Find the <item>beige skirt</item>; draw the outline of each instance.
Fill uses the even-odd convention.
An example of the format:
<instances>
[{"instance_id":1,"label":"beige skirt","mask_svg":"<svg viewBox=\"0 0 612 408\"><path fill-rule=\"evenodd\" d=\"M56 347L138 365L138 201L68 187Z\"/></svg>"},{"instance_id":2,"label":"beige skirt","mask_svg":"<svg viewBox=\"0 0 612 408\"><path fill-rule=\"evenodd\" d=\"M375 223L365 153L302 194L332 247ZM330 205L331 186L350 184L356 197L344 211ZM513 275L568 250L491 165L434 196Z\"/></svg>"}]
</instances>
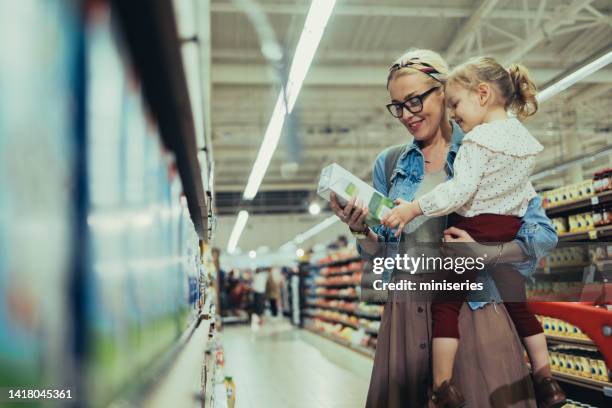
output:
<instances>
[{"instance_id":1,"label":"beige skirt","mask_svg":"<svg viewBox=\"0 0 612 408\"><path fill-rule=\"evenodd\" d=\"M459 322L461 338L453 375L453 379L465 396L468 408L504 407L521 408L536 407L533 387L521 344L504 306L490 304L481 309L473 311L465 304L461 311ZM408 299L386 303L379 332L374 364L366 404L366 408L417 408L426 406L431 382L430 348L431 342L431 326L430 303Z\"/></svg>"}]
</instances>

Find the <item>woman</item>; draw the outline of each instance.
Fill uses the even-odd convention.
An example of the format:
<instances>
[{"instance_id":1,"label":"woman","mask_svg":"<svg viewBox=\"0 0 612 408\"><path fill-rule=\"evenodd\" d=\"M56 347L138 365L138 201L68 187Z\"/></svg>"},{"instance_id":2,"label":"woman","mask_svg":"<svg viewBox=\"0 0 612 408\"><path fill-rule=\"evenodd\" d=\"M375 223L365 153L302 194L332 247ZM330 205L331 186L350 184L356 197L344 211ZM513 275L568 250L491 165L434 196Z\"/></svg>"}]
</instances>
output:
<instances>
[{"instance_id":1,"label":"woman","mask_svg":"<svg viewBox=\"0 0 612 408\"><path fill-rule=\"evenodd\" d=\"M410 50L391 67L388 79L388 88L392 101L387 108L406 128L415 140L405 146L385 150L376 159L373 171L373 187L392 199L414 200L452 176L452 167L463 133L459 127L447 118L443 85L449 67L437 53L427 50ZM484 291L469 296L469 305L463 305L459 324L462 335L453 376L462 390L468 407L536 407L533 389L523 357L523 350L506 311L500 303L499 294L490 276L483 276ZM427 405L431 378L430 358L431 328L430 301L409 297L400 300L394 292L385 306L378 337L378 342L366 407L421 407ZM516 268L535 268L538 259L552 250L557 242L555 231L541 207L541 200L536 197L530 202L516 240L503 246L499 254L496 247L481 247L482 253L488 253L487 259L499 262L513 262ZM367 207L363 203L351 201L343 209L334 196L330 206L358 239L361 252L366 256L377 253L381 242L387 243L394 240L394 233L382 227L371 229L364 224ZM437 242L443 235L446 242L475 242L468 234L456 228L445 229L445 219L412 220L403 239L409 245L418 242Z\"/></svg>"}]
</instances>

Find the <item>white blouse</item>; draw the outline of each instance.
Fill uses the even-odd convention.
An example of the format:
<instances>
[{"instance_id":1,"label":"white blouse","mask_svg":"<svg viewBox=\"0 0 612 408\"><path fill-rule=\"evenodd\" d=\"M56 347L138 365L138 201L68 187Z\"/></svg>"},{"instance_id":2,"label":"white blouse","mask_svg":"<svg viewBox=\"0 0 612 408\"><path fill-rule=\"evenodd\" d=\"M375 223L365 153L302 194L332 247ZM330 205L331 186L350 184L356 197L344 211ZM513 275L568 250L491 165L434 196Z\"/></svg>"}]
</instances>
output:
<instances>
[{"instance_id":1,"label":"white blouse","mask_svg":"<svg viewBox=\"0 0 612 408\"><path fill-rule=\"evenodd\" d=\"M454 162L454 178L439 185L430 192L417 200L425 216L440 216L456 212L462 216L471 217L486 213L493 214L523 216L527 209L528 201L537 195L529 179L535 166L537 155L544 148L516 117L479 125L466 134Z\"/></svg>"}]
</instances>

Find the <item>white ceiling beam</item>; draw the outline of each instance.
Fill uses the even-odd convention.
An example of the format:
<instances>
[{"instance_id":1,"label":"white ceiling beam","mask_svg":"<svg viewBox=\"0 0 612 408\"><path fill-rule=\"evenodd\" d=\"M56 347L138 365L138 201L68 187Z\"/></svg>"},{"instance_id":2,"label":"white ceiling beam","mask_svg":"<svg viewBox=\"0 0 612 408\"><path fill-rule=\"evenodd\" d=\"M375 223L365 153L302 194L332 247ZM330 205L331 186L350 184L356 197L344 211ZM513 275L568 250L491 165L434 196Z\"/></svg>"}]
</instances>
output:
<instances>
[{"instance_id":1,"label":"white ceiling beam","mask_svg":"<svg viewBox=\"0 0 612 408\"><path fill-rule=\"evenodd\" d=\"M483 0L479 7L474 12L467 21L458 31L455 35L450 45L448 46L445 54L447 59L451 60L457 56L457 55L466 44L467 40L473 35L476 30L478 30L482 22L482 19L488 16L499 0Z\"/></svg>"},{"instance_id":2,"label":"white ceiling beam","mask_svg":"<svg viewBox=\"0 0 612 408\"><path fill-rule=\"evenodd\" d=\"M274 191L285 190L289 191L298 190L311 190L315 189L317 184L314 181L310 183L297 183L293 182L281 183L269 183L264 179L261 186L260 185L259 191ZM215 192L241 192L244 188L244 183L230 184L222 184L217 182L215 188Z\"/></svg>"},{"instance_id":3,"label":"white ceiling beam","mask_svg":"<svg viewBox=\"0 0 612 408\"><path fill-rule=\"evenodd\" d=\"M305 81L305 85L316 86L375 86L384 88L386 83L387 67L383 65L357 66L346 67L342 66L315 66L311 68L308 76ZM266 65L260 64L224 64L218 63L212 65L212 83L218 85L271 85L275 83L274 75ZM544 83L562 72L558 69L530 69L536 83ZM612 69L599 71L584 79L583 83L612 83Z\"/></svg>"},{"instance_id":4,"label":"white ceiling beam","mask_svg":"<svg viewBox=\"0 0 612 408\"><path fill-rule=\"evenodd\" d=\"M520 44L502 58L503 64L518 62L530 51L536 47L542 42L546 40L550 35L569 21L574 22L577 20L579 12L585 7L590 4L593 0L574 0L571 4L564 8L560 9L555 13L556 17L543 24L540 29L530 35Z\"/></svg>"},{"instance_id":5,"label":"white ceiling beam","mask_svg":"<svg viewBox=\"0 0 612 408\"><path fill-rule=\"evenodd\" d=\"M394 17L467 18L473 14L474 10L469 7L425 6L413 7L404 5L400 6L380 5L338 4L334 10L334 16L389 16ZM263 11L270 14L307 14L309 4L276 3L278 4L259 4ZM511 20L536 19L534 12L526 12L521 9L502 9L491 11L489 18ZM211 6L212 13L242 13L241 9L231 2L213 2ZM591 21L598 18L592 15L575 16L577 20L586 21ZM557 15L553 12L544 12L541 19L554 20Z\"/></svg>"}]
</instances>

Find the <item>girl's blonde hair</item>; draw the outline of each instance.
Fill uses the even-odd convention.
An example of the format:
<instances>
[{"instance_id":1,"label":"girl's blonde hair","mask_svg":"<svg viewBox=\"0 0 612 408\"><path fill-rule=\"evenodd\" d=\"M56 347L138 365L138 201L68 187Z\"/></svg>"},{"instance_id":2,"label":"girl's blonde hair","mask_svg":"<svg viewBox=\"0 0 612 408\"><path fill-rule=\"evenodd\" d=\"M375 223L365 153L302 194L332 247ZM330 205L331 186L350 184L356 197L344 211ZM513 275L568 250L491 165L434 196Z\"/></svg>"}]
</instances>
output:
<instances>
[{"instance_id":1,"label":"girl's blonde hair","mask_svg":"<svg viewBox=\"0 0 612 408\"><path fill-rule=\"evenodd\" d=\"M538 111L538 103L536 98L537 88L530 76L528 71L523 65L513 64L506 70L494 59L490 57L479 57L470 60L452 70L447 81L447 85L456 83L470 90L475 90L479 84L484 82L494 85L499 92L499 101L506 109L512 111L521 122Z\"/></svg>"},{"instance_id":2,"label":"girl's blonde hair","mask_svg":"<svg viewBox=\"0 0 612 408\"><path fill-rule=\"evenodd\" d=\"M406 51L401 57L394 61L389 70L387 81L387 88L391 81L399 77L419 71L428 76L432 84L441 83L445 82L449 71L449 67L443 58L437 53L431 50L425 49L419 49L413 48Z\"/></svg>"}]
</instances>

